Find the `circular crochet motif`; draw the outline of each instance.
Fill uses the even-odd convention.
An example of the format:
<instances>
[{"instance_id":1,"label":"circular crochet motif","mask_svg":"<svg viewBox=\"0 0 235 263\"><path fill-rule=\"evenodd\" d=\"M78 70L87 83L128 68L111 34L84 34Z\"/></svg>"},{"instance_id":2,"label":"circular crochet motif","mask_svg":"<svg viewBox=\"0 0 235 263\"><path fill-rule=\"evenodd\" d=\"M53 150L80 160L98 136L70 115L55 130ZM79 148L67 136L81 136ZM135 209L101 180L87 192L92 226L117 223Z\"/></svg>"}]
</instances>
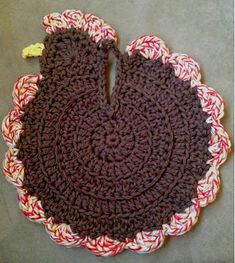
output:
<instances>
[{"instance_id":1,"label":"circular crochet motif","mask_svg":"<svg viewBox=\"0 0 235 263\"><path fill-rule=\"evenodd\" d=\"M69 246L77 246L81 244L97 255L114 255L126 248L139 252L149 252L155 250L161 246L166 235L178 235L189 231L197 219L201 207L214 200L219 187L218 167L225 160L230 148L229 139L219 120L223 115L223 102L220 96L212 89L200 83L199 65L186 55L170 54L163 41L154 36L143 36L129 44L126 53L121 54L117 47L115 31L96 16L68 9L62 14L54 13L44 18L43 23L48 33L44 41L44 45L37 44L37 56L44 49L40 58L41 74L35 76L29 75L18 79L13 94L15 107L3 121L3 135L10 147L4 163L4 171L7 179L15 185L19 192L20 206L26 216L45 225L48 232L57 243ZM107 90L106 75L109 55L112 51L116 57L117 61L115 84L110 99ZM23 55L33 55L33 45L29 49L25 49Z\"/></svg>"},{"instance_id":2,"label":"circular crochet motif","mask_svg":"<svg viewBox=\"0 0 235 263\"><path fill-rule=\"evenodd\" d=\"M23 186L29 194L37 196L41 201L47 217L53 216L57 223L64 222L82 237L88 236L94 238L103 235L122 241L128 238L134 238L138 232L160 229L163 223L169 224L171 216L191 205L196 193L197 181L201 179L209 168L206 163L211 156L208 150L210 135L210 124L206 123L207 114L203 112L195 88L191 87L189 82L184 82L175 76L173 67L169 63L163 64L160 60L148 61L138 53L132 56L119 56L117 78L110 104L104 99L105 69L110 49L105 45L100 47L77 29L60 30L45 39L45 51L41 59L41 72L44 78L38 83L39 90L35 99L25 107L22 119L24 130L16 147L19 149L18 157L26 168Z\"/></svg>"}]
</instances>

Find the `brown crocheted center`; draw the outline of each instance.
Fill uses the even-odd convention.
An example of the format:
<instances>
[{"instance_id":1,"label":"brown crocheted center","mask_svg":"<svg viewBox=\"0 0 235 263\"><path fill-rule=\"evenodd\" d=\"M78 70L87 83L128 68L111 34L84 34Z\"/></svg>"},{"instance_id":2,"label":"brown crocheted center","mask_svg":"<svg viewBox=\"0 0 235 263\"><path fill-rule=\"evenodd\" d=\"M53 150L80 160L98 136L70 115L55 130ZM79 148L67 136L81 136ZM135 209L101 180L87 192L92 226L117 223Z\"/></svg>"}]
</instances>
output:
<instances>
[{"instance_id":1,"label":"brown crocheted center","mask_svg":"<svg viewBox=\"0 0 235 263\"><path fill-rule=\"evenodd\" d=\"M183 210L192 204L191 199L196 196L197 183L205 174L208 169L206 162L210 157L208 146L210 135L210 125L206 123L207 114L202 111L196 90L189 83L176 78L171 64L162 64L161 60L147 60L137 52L130 57L126 54L122 55L112 43L96 44L84 33L76 29L69 29L56 32L45 39L45 50L41 59L41 72L44 78L40 83L36 96L24 109L25 113L22 118L24 131L21 136L17 146L19 150L18 157L25 166L24 186L29 194L37 196L44 208L46 217L53 216L56 222L69 224L74 232L82 237L89 236L93 238L103 235L119 240L133 238L137 232L161 229L163 223L169 223L172 215ZM106 74L108 55L112 51L117 55L117 69L115 86L109 103L107 102L106 83Z\"/></svg>"}]
</instances>

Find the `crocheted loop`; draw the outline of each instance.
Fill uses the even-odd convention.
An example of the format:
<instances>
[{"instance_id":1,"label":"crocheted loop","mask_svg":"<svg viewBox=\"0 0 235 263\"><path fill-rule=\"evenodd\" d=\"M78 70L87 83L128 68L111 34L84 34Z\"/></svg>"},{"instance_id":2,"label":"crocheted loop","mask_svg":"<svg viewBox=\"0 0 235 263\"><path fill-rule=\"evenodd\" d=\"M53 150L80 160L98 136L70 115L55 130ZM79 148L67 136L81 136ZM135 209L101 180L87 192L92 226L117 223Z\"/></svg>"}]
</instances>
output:
<instances>
[{"instance_id":1,"label":"crocheted loop","mask_svg":"<svg viewBox=\"0 0 235 263\"><path fill-rule=\"evenodd\" d=\"M142 35L142 36L134 40L126 46L126 51L130 57L132 55L137 51L147 59L152 59L156 60L161 57L163 57L163 58L169 54L169 51L164 41L154 35Z\"/></svg>"},{"instance_id":2,"label":"crocheted loop","mask_svg":"<svg viewBox=\"0 0 235 263\"><path fill-rule=\"evenodd\" d=\"M197 198L194 199L193 202L201 207L205 207L206 206L210 203L214 201L219 190L220 186L220 182L219 173L218 169L213 166L212 166L206 174L206 176L198 182L197 191Z\"/></svg>"},{"instance_id":3,"label":"crocheted loop","mask_svg":"<svg viewBox=\"0 0 235 263\"><path fill-rule=\"evenodd\" d=\"M59 13L53 13L46 16L42 20L42 24L46 30L47 33L51 34L59 30L64 29L68 29L72 27L85 31L88 33L95 43L100 43L104 40L108 39L110 40L117 41L116 33L113 28L108 25L101 19L94 15L90 14L84 14L79 10L67 10L61 14Z\"/></svg>"},{"instance_id":4,"label":"crocheted loop","mask_svg":"<svg viewBox=\"0 0 235 263\"><path fill-rule=\"evenodd\" d=\"M83 13L79 10L67 10L63 12L62 15L66 20L68 25L70 26L69 29L72 26L76 28L82 29L83 19ZM45 23L46 29L50 26L50 15L44 17L43 22L47 21L46 25Z\"/></svg>"},{"instance_id":5,"label":"crocheted loop","mask_svg":"<svg viewBox=\"0 0 235 263\"><path fill-rule=\"evenodd\" d=\"M47 232L50 236L53 241L60 245L63 245L69 248L70 247L80 247L83 240L78 235L73 233L69 225L63 224L57 224L55 223L53 218L51 217L44 221L43 222L43 223Z\"/></svg>"},{"instance_id":6,"label":"crocheted loop","mask_svg":"<svg viewBox=\"0 0 235 263\"><path fill-rule=\"evenodd\" d=\"M37 85L39 81L43 77L39 74L37 75L32 75L22 76L18 78L14 86L12 95L13 97L14 109L10 111L8 115L4 118L2 125L2 134L5 140L10 147L13 147L16 143L17 142L21 132L22 132L22 126L21 117L23 113L23 108L34 96L37 90Z\"/></svg>"},{"instance_id":7,"label":"crocheted loop","mask_svg":"<svg viewBox=\"0 0 235 263\"><path fill-rule=\"evenodd\" d=\"M46 219L44 214L44 210L42 206L41 207L41 203L38 199L37 201L37 197L29 195L29 194L20 192L18 200L19 200L19 204L20 208L26 217L27 217L31 220L36 222L43 223Z\"/></svg>"},{"instance_id":8,"label":"crocheted loop","mask_svg":"<svg viewBox=\"0 0 235 263\"><path fill-rule=\"evenodd\" d=\"M191 84L192 88L193 87L200 83L201 76L200 72L200 68L198 63L186 54L173 53L169 55L164 57L163 58L163 63L167 63L167 62L171 63L175 71L176 76L177 76L183 80L186 81L190 80Z\"/></svg>"},{"instance_id":9,"label":"crocheted loop","mask_svg":"<svg viewBox=\"0 0 235 263\"><path fill-rule=\"evenodd\" d=\"M16 187L18 191L25 193L26 191L23 187L23 186L24 166L23 166L22 162L17 159L16 154L17 156L17 151L16 149L11 147L7 152L6 152L4 161L3 162L3 170L6 180L7 180Z\"/></svg>"},{"instance_id":10,"label":"crocheted loop","mask_svg":"<svg viewBox=\"0 0 235 263\"><path fill-rule=\"evenodd\" d=\"M66 18L61 14L57 12L54 12L49 15L44 17L42 21L42 24L45 28L47 33L51 34L52 33L59 29L70 28L70 24L68 23Z\"/></svg>"},{"instance_id":11,"label":"crocheted loop","mask_svg":"<svg viewBox=\"0 0 235 263\"><path fill-rule=\"evenodd\" d=\"M222 118L224 114L224 102L222 98L215 89L212 88L207 86L208 85L203 84L199 83L201 84L196 85L197 90L201 103L203 109L209 114L209 118L207 120L208 123L212 123L213 121L214 120L218 119L217 120Z\"/></svg>"},{"instance_id":12,"label":"crocheted loop","mask_svg":"<svg viewBox=\"0 0 235 263\"><path fill-rule=\"evenodd\" d=\"M20 119L20 117L22 114L22 113L18 108L11 110L7 116L3 119L2 128L2 134L6 142L9 147L14 147L18 140L22 131L22 123Z\"/></svg>"},{"instance_id":13,"label":"crocheted loop","mask_svg":"<svg viewBox=\"0 0 235 263\"><path fill-rule=\"evenodd\" d=\"M186 210L182 213L177 213L172 216L170 225L166 224L163 224L163 231L164 229L166 235L177 236L177 235L181 235L189 231L197 221L200 211L200 206L197 204L195 204L191 206L185 209Z\"/></svg>"},{"instance_id":14,"label":"crocheted loop","mask_svg":"<svg viewBox=\"0 0 235 263\"><path fill-rule=\"evenodd\" d=\"M109 238L106 236L102 236L95 239L90 239L92 238L87 237L82 241L82 245L87 249L93 253L97 256L114 256L123 251L126 245L125 242L121 242L116 240L113 240Z\"/></svg>"},{"instance_id":15,"label":"crocheted loop","mask_svg":"<svg viewBox=\"0 0 235 263\"><path fill-rule=\"evenodd\" d=\"M36 75L29 74L31 75L22 76L18 78L14 86L12 94L13 100L14 105L16 109L21 110L23 110L24 106L28 104L31 99L33 98L38 89L38 86L37 86L39 82L42 78L42 75L40 74L34 74Z\"/></svg>"},{"instance_id":16,"label":"crocheted loop","mask_svg":"<svg viewBox=\"0 0 235 263\"><path fill-rule=\"evenodd\" d=\"M128 242L126 246L129 249L135 252L142 254L152 252L158 249L163 245L165 238L165 236L164 231L160 230L159 231L143 232L138 233L135 238L132 242Z\"/></svg>"},{"instance_id":17,"label":"crocheted loop","mask_svg":"<svg viewBox=\"0 0 235 263\"><path fill-rule=\"evenodd\" d=\"M219 167L226 160L227 156L230 151L231 147L231 143L228 135L224 128L221 124L219 120L214 120L211 129L211 135L210 146L208 149L211 153L213 157L213 159L209 160L208 163L212 166Z\"/></svg>"},{"instance_id":18,"label":"crocheted loop","mask_svg":"<svg viewBox=\"0 0 235 263\"><path fill-rule=\"evenodd\" d=\"M102 43L102 47L103 47L108 51L106 52L111 52L109 51L113 52L114 56L116 57L118 61L121 61L123 58L123 56L119 49L118 50L117 43L115 41L105 40Z\"/></svg>"}]
</instances>

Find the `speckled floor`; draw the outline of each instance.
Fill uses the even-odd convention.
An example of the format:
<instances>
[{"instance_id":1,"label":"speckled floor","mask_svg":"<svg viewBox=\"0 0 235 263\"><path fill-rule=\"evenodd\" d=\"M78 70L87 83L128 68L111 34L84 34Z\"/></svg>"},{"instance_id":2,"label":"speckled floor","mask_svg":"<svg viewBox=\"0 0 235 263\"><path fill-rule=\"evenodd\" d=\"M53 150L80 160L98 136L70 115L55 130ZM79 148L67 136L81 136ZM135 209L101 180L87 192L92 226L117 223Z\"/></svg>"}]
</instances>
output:
<instances>
[{"instance_id":1,"label":"speckled floor","mask_svg":"<svg viewBox=\"0 0 235 263\"><path fill-rule=\"evenodd\" d=\"M203 80L206 84L217 89L226 102L226 114L222 122L232 138L233 132L233 1L207 0L145 0L106 0L54 1L0 0L0 105L0 120L4 117L12 107L11 95L14 82L18 76L39 72L38 59L26 60L21 59L21 50L29 44L42 41L45 33L40 24L40 20L44 15L54 11L62 11L66 9L80 9L84 12L96 14L116 29L119 36L119 47L123 51L129 42L142 34L153 33L166 41L169 48L175 52L185 53L190 55L199 62L202 70ZM0 263L55 262L102 262L143 262L183 262L188 263L233 262L233 159L232 154L221 169L222 181L222 187L217 200L202 211L198 223L191 232L181 237L169 239L162 248L152 254L140 255L127 251L113 258L97 258L82 248L67 249L52 242L40 224L32 223L21 214L16 201L17 195L13 187L0 175ZM7 147L1 137L0 153L3 160Z\"/></svg>"}]
</instances>

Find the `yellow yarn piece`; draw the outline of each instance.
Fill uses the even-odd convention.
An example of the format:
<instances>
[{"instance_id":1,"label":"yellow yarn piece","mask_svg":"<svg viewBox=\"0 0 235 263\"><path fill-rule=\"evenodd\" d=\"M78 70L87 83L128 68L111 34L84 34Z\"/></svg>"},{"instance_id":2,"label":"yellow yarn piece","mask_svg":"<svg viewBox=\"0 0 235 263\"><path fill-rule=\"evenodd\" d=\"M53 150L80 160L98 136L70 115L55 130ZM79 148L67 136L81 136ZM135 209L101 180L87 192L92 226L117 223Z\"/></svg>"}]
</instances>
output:
<instances>
[{"instance_id":1,"label":"yellow yarn piece","mask_svg":"<svg viewBox=\"0 0 235 263\"><path fill-rule=\"evenodd\" d=\"M28 46L22 50L22 56L23 58L32 57L42 56L42 52L44 48L44 44L40 43L35 43L37 44L32 44Z\"/></svg>"}]
</instances>

